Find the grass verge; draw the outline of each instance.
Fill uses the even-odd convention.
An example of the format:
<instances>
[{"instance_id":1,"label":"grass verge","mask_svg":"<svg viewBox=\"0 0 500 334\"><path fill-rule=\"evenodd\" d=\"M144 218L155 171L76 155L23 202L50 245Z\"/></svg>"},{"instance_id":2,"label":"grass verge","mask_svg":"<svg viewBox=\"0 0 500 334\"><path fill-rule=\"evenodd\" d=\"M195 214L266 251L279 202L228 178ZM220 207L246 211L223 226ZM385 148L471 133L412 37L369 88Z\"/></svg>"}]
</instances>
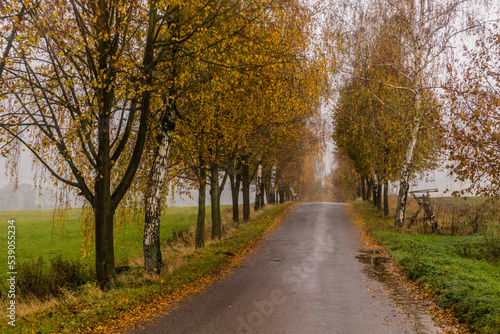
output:
<instances>
[{"instance_id":1,"label":"grass verge","mask_svg":"<svg viewBox=\"0 0 500 334\"><path fill-rule=\"evenodd\" d=\"M258 215L248 223L242 225L221 241L212 243L201 249L179 254L183 259L177 269L155 277L144 276L142 268L137 267L119 277L116 288L105 294L90 285L84 286L78 295L71 294L54 305L18 317L15 329L3 322L0 326L0 332L5 333L106 333L120 331L139 321L171 307L188 295L199 293L212 283L228 275L230 271L242 261L244 257L263 236L280 222L291 204L285 204L272 207Z\"/></svg>"},{"instance_id":2,"label":"grass verge","mask_svg":"<svg viewBox=\"0 0 500 334\"><path fill-rule=\"evenodd\" d=\"M354 202L352 203L362 216L371 233L377 242L384 246L395 262L399 264L408 278L418 283L423 290L432 294L441 307L451 309L459 320L469 326L472 331L479 333L500 333L500 267L492 264L488 259L470 255L469 248L477 249L477 245L485 242L484 236L480 234L474 234L466 236L423 235L403 233L393 227L393 218L384 218L373 207L370 203Z\"/></svg>"}]
</instances>

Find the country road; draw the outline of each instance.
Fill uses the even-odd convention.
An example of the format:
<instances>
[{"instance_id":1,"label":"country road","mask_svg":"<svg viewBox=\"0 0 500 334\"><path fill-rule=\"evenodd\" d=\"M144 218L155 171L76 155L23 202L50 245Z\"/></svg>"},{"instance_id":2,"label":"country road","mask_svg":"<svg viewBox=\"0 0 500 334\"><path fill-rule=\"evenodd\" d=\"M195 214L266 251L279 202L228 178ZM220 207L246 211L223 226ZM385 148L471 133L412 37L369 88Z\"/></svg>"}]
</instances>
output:
<instances>
[{"instance_id":1,"label":"country road","mask_svg":"<svg viewBox=\"0 0 500 334\"><path fill-rule=\"evenodd\" d=\"M347 219L344 205L335 203L306 203L298 205L280 226L266 237L257 251L249 255L239 268L235 269L231 275L210 287L203 293L181 303L171 312L131 329L127 333L208 333L264 333L279 334L302 333L307 334L326 333L341 334L438 333L424 309L391 280L389 272L377 275L374 261L363 261L364 257L358 250L362 244L355 229Z\"/></svg>"}]
</instances>

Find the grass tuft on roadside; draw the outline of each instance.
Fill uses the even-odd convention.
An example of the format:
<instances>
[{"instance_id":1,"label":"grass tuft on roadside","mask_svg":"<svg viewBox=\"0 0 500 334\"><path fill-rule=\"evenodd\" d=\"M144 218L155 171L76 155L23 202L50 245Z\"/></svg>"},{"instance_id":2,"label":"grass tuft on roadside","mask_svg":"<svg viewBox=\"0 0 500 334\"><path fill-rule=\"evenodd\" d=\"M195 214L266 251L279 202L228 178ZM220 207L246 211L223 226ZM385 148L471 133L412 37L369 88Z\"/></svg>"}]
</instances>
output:
<instances>
[{"instance_id":1,"label":"grass tuft on roadside","mask_svg":"<svg viewBox=\"0 0 500 334\"><path fill-rule=\"evenodd\" d=\"M420 235L412 233L403 233L393 226L393 218L384 218L370 203L357 201L352 203L362 216L375 240L383 246L391 255L394 261L400 265L409 279L413 280L428 293L432 294L442 307L451 309L459 320L468 325L470 329L478 333L500 333L500 268L496 258L497 241L494 236L489 239L482 234L474 234L463 236L429 235ZM491 250L483 253L484 249Z\"/></svg>"}]
</instances>

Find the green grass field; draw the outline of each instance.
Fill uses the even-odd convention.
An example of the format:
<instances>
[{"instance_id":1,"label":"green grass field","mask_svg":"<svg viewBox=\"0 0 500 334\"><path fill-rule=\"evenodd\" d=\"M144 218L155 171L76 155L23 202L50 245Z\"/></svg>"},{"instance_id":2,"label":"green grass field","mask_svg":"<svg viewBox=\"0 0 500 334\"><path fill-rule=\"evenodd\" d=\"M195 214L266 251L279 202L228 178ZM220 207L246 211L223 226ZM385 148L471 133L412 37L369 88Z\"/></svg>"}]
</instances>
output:
<instances>
[{"instance_id":1,"label":"green grass field","mask_svg":"<svg viewBox=\"0 0 500 334\"><path fill-rule=\"evenodd\" d=\"M409 278L417 282L424 288L432 292L442 307L449 308L454 311L459 320L469 325L472 330L479 333L500 333L500 268L498 260L500 240L497 235L486 238L484 234L479 233L462 236L436 235L420 235L412 233L404 233L394 228L394 218L383 218L381 213L375 211L370 203L353 202L354 206L358 209L377 241L387 249L395 261L402 266Z\"/></svg>"},{"instance_id":2,"label":"green grass field","mask_svg":"<svg viewBox=\"0 0 500 334\"><path fill-rule=\"evenodd\" d=\"M0 234L4 235L0 240L0 279L7 278L7 231L8 221L12 219L16 220L16 262L36 261L41 255L46 262L60 255L65 259L72 260L81 260L85 263L94 263L93 255L83 257L83 239L80 228L80 219L81 209L70 209L68 213L68 217L62 220L58 226L51 221L54 215L54 210L4 211L0 211ZM132 222L118 229L115 236L115 255L118 265L126 264L128 260L142 256L142 227ZM196 224L197 207L170 207L165 209L162 216L160 237L164 240L172 237L172 231L184 230ZM210 206L206 209L208 219L210 216ZM222 210L230 206L222 206Z\"/></svg>"}]
</instances>

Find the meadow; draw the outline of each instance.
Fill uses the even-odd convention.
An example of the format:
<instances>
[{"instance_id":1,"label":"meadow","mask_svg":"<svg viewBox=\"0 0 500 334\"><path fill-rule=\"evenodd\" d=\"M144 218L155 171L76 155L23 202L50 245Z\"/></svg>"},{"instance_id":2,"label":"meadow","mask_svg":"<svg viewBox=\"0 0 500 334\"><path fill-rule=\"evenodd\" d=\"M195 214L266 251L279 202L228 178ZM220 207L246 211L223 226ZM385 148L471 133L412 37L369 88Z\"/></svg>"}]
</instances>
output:
<instances>
[{"instance_id":1,"label":"meadow","mask_svg":"<svg viewBox=\"0 0 500 334\"><path fill-rule=\"evenodd\" d=\"M86 247L89 252L84 252L83 236L80 224L81 209L71 209L66 212L66 217L58 221L55 210L0 211L0 232L7 236L8 220L16 220L16 263L23 263L36 261L41 257L47 262L61 255L65 260L78 261L87 264L94 264L93 245ZM134 222L130 222L116 228L115 241L115 254L117 266L129 264L135 262L140 262L142 258L142 240L143 226ZM183 231L196 224L197 207L168 207L163 210L160 235L162 242L172 238L174 232ZM7 238L3 236L0 240L0 270L0 278L2 282L7 276ZM226 210L231 206L222 206L222 211ZM210 217L210 211L208 207L206 218Z\"/></svg>"}]
</instances>

